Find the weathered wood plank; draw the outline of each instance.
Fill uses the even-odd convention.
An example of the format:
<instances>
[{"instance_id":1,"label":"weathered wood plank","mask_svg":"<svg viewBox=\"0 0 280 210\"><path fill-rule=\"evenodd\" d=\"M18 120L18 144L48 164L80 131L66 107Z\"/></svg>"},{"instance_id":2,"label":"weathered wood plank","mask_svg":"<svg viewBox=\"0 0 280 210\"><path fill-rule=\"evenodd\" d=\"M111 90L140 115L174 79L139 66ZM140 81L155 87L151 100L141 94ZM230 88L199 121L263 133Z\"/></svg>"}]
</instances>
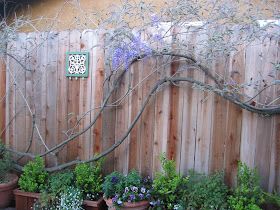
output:
<instances>
[{"instance_id":1,"label":"weathered wood plank","mask_svg":"<svg viewBox=\"0 0 280 210\"><path fill-rule=\"evenodd\" d=\"M214 99L213 116L212 135L211 140L212 138L211 144L209 162L210 160L210 170L211 172L223 170L224 166L225 145L225 141L227 132L225 128L224 127L227 117L227 101L221 97L216 95L215 94ZM226 58L221 58L216 61L214 67L213 65L213 70L217 76L221 79L225 80L227 69L228 62Z\"/></svg>"},{"instance_id":2,"label":"weathered wood plank","mask_svg":"<svg viewBox=\"0 0 280 210\"><path fill-rule=\"evenodd\" d=\"M225 149L225 163L224 167L225 171L225 179L226 183L232 186L236 183L236 179L238 164L240 157L241 130L242 124L242 112L241 108L237 107L237 106L227 102L227 111L226 126ZM233 88L235 83L240 83L244 82L245 60L245 52L243 47L241 46L239 50L236 54L230 55L229 61L228 80L233 84Z\"/></svg>"},{"instance_id":3,"label":"weathered wood plank","mask_svg":"<svg viewBox=\"0 0 280 210\"><path fill-rule=\"evenodd\" d=\"M94 69L96 66L96 60L92 59L93 56L96 57L96 51L94 47L97 43L97 36L95 32L91 31L84 31L82 32L81 41L81 51L89 52L89 74L88 78L82 79L80 82L80 96L81 100L80 101L79 110L80 118L82 118L81 122L80 123L79 129L82 130L88 125L91 120L91 112L95 111L90 109L94 108L92 106L92 80L94 76L93 73ZM91 150L91 129L84 134L84 135L80 136L79 147L79 157L80 157L85 160L93 156L89 153L93 150Z\"/></svg>"},{"instance_id":4,"label":"weathered wood plank","mask_svg":"<svg viewBox=\"0 0 280 210\"><path fill-rule=\"evenodd\" d=\"M243 110L242 127L240 158L241 160L251 167L255 167L255 159L254 161L255 156L256 142L256 132L257 126L256 115L245 110ZM261 60L259 56L259 52L261 52L261 46L259 42L255 42L251 44L253 45L247 47L245 53L245 82L248 86L244 89L244 93L252 97L256 94L256 90L252 88L253 84L256 80L257 72L261 71L260 70L261 64ZM252 104L254 103L256 102L252 102Z\"/></svg>"},{"instance_id":5,"label":"weathered wood plank","mask_svg":"<svg viewBox=\"0 0 280 210\"><path fill-rule=\"evenodd\" d=\"M59 33L58 38L59 47L58 52L58 56L57 83L57 108L56 106L57 112L56 118L57 124L57 143L61 143L63 141L67 139L67 136L64 134L67 130L67 114L68 107L67 109L68 103L67 103L68 81L68 77L67 79L65 75L66 61L66 52L69 51L69 41L70 35L69 31L64 31ZM66 160L67 151L67 147L64 147L59 151L58 156L58 161L63 164Z\"/></svg>"},{"instance_id":6,"label":"weathered wood plank","mask_svg":"<svg viewBox=\"0 0 280 210\"><path fill-rule=\"evenodd\" d=\"M114 106L109 106L104 110L102 120L103 125L102 126L102 151L111 147L115 142L115 131L116 123L115 125L116 119L116 107ZM112 80L108 79L109 75L111 75L112 71L110 67L106 61L105 66L105 76L107 79L104 84L103 93L104 100L107 97L112 87ZM104 164L105 167L103 169L104 174L106 174L110 173L114 170L115 166L114 159L114 152L111 152L110 154L106 156ZM115 91L110 98L108 102L108 104L112 104L115 100ZM110 56L106 54L105 54L104 56ZM95 55L96 59L98 58ZM96 61L92 61L95 62L96 64Z\"/></svg>"},{"instance_id":7,"label":"weathered wood plank","mask_svg":"<svg viewBox=\"0 0 280 210\"><path fill-rule=\"evenodd\" d=\"M94 92L92 92L92 97L94 97L94 107L101 107L103 100L103 91L104 73L105 69L104 62L104 49L102 48L104 40L104 34L98 32L97 36L98 42L97 42L102 47L98 47L96 51L97 60L96 63L96 68L94 72L93 73L93 77L95 78L94 87L95 85ZM93 154L97 154L101 152L102 146L102 113L98 118L94 126L92 131L93 143ZM97 110L96 108L95 113Z\"/></svg>"},{"instance_id":8,"label":"weathered wood plank","mask_svg":"<svg viewBox=\"0 0 280 210\"><path fill-rule=\"evenodd\" d=\"M35 152L36 150L35 144L36 144L34 137L34 131L32 135L33 120L32 117L34 110L34 91L33 86L34 80L33 75L34 77L34 69L36 69L36 59L37 55L36 40L36 33L28 33L27 36L26 51L27 49L26 59L25 64L26 62L26 66L29 70L31 70L26 72L26 78L25 82L26 90L26 103L27 103L25 124L26 134L25 138L27 143L26 147L26 151L29 150L29 152Z\"/></svg>"},{"instance_id":9,"label":"weathered wood plank","mask_svg":"<svg viewBox=\"0 0 280 210\"><path fill-rule=\"evenodd\" d=\"M154 96L152 96L143 113L142 112L141 121L141 140L140 155L141 159L140 166L140 172L144 175L152 175L152 164L153 148L154 136L155 104ZM142 97L145 101L150 91L154 85L156 80L156 63L154 59L148 58L143 60L143 65L144 63L143 69L142 80L148 76L149 74L149 77L143 81L142 86Z\"/></svg>"},{"instance_id":10,"label":"weathered wood plank","mask_svg":"<svg viewBox=\"0 0 280 210\"><path fill-rule=\"evenodd\" d=\"M17 63L17 65L14 71L14 78L16 85L15 94L15 111L16 115L15 120L15 141L16 149L19 151L25 152L27 146L26 131L26 127L25 117L27 112L26 111L26 104L25 100L26 96L26 82L25 84L26 76L26 70ZM20 33L19 35L19 39L17 45L17 50L15 55L23 66L26 66L26 56L28 52L26 44L26 36L28 36L24 33ZM25 163L26 159L22 159L19 163Z\"/></svg>"},{"instance_id":11,"label":"weathered wood plank","mask_svg":"<svg viewBox=\"0 0 280 210\"><path fill-rule=\"evenodd\" d=\"M255 120L257 120L256 141L256 145L255 164L258 169L260 176L262 177L261 182L262 187L266 190L268 190L269 178L270 169L271 151L272 140L273 132L272 134L273 124L273 118L269 117L258 116ZM261 56L262 64L261 68L257 74L263 75L263 80L258 89L260 90L264 88L272 82L273 78L267 75L271 74L271 69L273 69L273 63L278 63L276 58L277 54L277 50L276 43L267 38L267 39L263 40L262 47ZM269 104L273 100L272 95L273 97L273 87L268 88L259 95L259 101L264 104Z\"/></svg>"},{"instance_id":12,"label":"weathered wood plank","mask_svg":"<svg viewBox=\"0 0 280 210\"><path fill-rule=\"evenodd\" d=\"M56 136L57 138L57 106L56 106L58 94L57 89L57 81L58 83L57 76L57 68L58 62L57 64L58 50L58 34L55 32L51 32L53 33L49 33L47 42L48 46L48 50L47 48L48 53L46 71L46 82L47 86L46 95L46 112L47 116L46 121L46 143L50 148L54 147L57 143ZM50 154L47 159L47 163L50 167L51 166L57 165L57 157L52 154Z\"/></svg>"},{"instance_id":13,"label":"weathered wood plank","mask_svg":"<svg viewBox=\"0 0 280 210\"><path fill-rule=\"evenodd\" d=\"M137 86L141 79L142 69L139 67L142 65L141 62L135 62L130 69L131 79L131 84L132 88L136 87L135 88L131 94L129 96L129 104L130 118L129 122L132 123L141 107L141 103L142 97L141 87ZM140 129L140 121L138 121L132 130L129 137L130 138L129 143L129 170L135 169L138 170L140 169L140 134L141 136Z\"/></svg>"},{"instance_id":14,"label":"weathered wood plank","mask_svg":"<svg viewBox=\"0 0 280 210\"><path fill-rule=\"evenodd\" d=\"M3 142L5 145L8 140L5 139L5 135L6 113L6 76L6 67L5 58L6 57L2 56L0 58L0 138Z\"/></svg>"},{"instance_id":15,"label":"weathered wood plank","mask_svg":"<svg viewBox=\"0 0 280 210\"><path fill-rule=\"evenodd\" d=\"M79 115L79 103L80 97L79 93L80 89L80 79L71 78L73 79L69 80L68 81L68 91L67 95L68 101L67 107L68 117L68 130L70 135L78 131L79 125L77 125L77 118ZM67 161L76 159L78 157L79 153L79 137L76 138L76 139L67 144ZM72 52L76 52L80 51L80 40L81 34L79 31L75 30L70 32L70 42L69 51Z\"/></svg>"},{"instance_id":16,"label":"weathered wood plank","mask_svg":"<svg viewBox=\"0 0 280 210\"><path fill-rule=\"evenodd\" d=\"M200 91L198 96L197 119L196 137L195 160L195 164L194 169L199 172L208 173L209 169L209 159L211 139L212 125L213 94L209 92L204 91ZM204 73L196 69L196 73L198 73L200 80L206 83L211 83L212 81L206 77ZM199 34L196 39L196 43L200 43L207 38L203 35ZM195 53L199 59L199 57L202 45L198 45Z\"/></svg>"},{"instance_id":17,"label":"weathered wood plank","mask_svg":"<svg viewBox=\"0 0 280 210\"><path fill-rule=\"evenodd\" d=\"M155 114L154 118L155 118L154 132L153 159L153 175L154 177L156 171L160 171L161 169L160 159L160 155L167 152L167 144L169 133L169 115L170 105L169 101L170 97L170 87L167 85L163 85L159 90L155 96ZM160 57L158 61L157 68L157 79L162 79L165 77L170 75L170 64L166 65L165 62L169 62L170 61L170 57Z\"/></svg>"},{"instance_id":18,"label":"weathered wood plank","mask_svg":"<svg viewBox=\"0 0 280 210\"><path fill-rule=\"evenodd\" d=\"M123 136L127 130L128 125L128 121L129 101L127 97L123 98L123 97L127 92L130 84L129 83L129 77L130 79L128 72L126 72L122 79L121 78L120 84L116 93L116 97L115 100L117 103L116 117L115 136L115 141L116 143L119 139L123 137ZM117 170L121 172L126 173L128 172L128 160L129 148L128 139L127 139L115 150L114 154L115 160L115 170Z\"/></svg>"}]
</instances>

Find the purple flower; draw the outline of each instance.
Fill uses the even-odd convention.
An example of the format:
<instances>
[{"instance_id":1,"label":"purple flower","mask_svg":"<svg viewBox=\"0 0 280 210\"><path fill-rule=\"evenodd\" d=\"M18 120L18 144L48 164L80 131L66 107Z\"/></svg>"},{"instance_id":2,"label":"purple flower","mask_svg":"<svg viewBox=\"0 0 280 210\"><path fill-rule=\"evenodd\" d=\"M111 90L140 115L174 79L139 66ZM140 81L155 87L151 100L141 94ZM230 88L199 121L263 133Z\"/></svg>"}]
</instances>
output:
<instances>
[{"instance_id":1,"label":"purple flower","mask_svg":"<svg viewBox=\"0 0 280 210\"><path fill-rule=\"evenodd\" d=\"M140 200L143 200L144 198L144 194L140 193L139 196Z\"/></svg>"},{"instance_id":2,"label":"purple flower","mask_svg":"<svg viewBox=\"0 0 280 210\"><path fill-rule=\"evenodd\" d=\"M117 200L117 198L115 197L114 198L113 196L112 201L114 204Z\"/></svg>"},{"instance_id":3,"label":"purple flower","mask_svg":"<svg viewBox=\"0 0 280 210\"><path fill-rule=\"evenodd\" d=\"M146 197L146 198L150 198L151 196L151 194L147 194Z\"/></svg>"},{"instance_id":4,"label":"purple flower","mask_svg":"<svg viewBox=\"0 0 280 210\"><path fill-rule=\"evenodd\" d=\"M160 17L155 14L153 14L152 16L151 14L151 18L152 26L160 27L159 26Z\"/></svg>"},{"instance_id":5,"label":"purple flower","mask_svg":"<svg viewBox=\"0 0 280 210\"><path fill-rule=\"evenodd\" d=\"M141 187L141 193L145 193L146 191L145 187Z\"/></svg>"},{"instance_id":6,"label":"purple flower","mask_svg":"<svg viewBox=\"0 0 280 210\"><path fill-rule=\"evenodd\" d=\"M136 195L132 194L129 196L130 200L133 200L131 201L135 200L135 196Z\"/></svg>"},{"instance_id":7,"label":"purple flower","mask_svg":"<svg viewBox=\"0 0 280 210\"><path fill-rule=\"evenodd\" d=\"M163 40L163 36L160 34L156 34L154 35L153 36L153 40L157 42L161 42L162 44Z\"/></svg>"},{"instance_id":8,"label":"purple flower","mask_svg":"<svg viewBox=\"0 0 280 210\"><path fill-rule=\"evenodd\" d=\"M118 182L118 178L115 176L113 176L111 180L112 183L116 184Z\"/></svg>"},{"instance_id":9,"label":"purple flower","mask_svg":"<svg viewBox=\"0 0 280 210\"><path fill-rule=\"evenodd\" d=\"M112 63L113 69L117 69L119 67L124 64L126 69L127 68L128 68L132 60L136 59L139 56L143 54L149 55L153 52L152 51L146 44L141 41L141 36L139 35L137 35L132 38L130 43L128 43L124 42L119 44L114 50L112 54Z\"/></svg>"}]
</instances>

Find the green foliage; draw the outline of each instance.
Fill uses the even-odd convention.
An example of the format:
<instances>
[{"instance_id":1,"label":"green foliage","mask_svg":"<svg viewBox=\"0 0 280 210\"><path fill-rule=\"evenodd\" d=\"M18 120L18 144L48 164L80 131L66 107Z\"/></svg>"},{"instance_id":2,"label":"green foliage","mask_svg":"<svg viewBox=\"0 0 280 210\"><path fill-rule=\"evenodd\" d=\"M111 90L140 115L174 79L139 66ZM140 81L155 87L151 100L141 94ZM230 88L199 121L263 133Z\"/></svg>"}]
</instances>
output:
<instances>
[{"instance_id":1,"label":"green foliage","mask_svg":"<svg viewBox=\"0 0 280 210\"><path fill-rule=\"evenodd\" d=\"M57 195L61 193L67 189L65 188L67 188L73 184L74 179L74 175L72 171L67 171L63 172L57 173L51 175L48 181L48 192L52 194L53 195Z\"/></svg>"},{"instance_id":2,"label":"green foliage","mask_svg":"<svg viewBox=\"0 0 280 210\"><path fill-rule=\"evenodd\" d=\"M10 180L8 180L7 174L12 168L12 161L10 152L7 151L5 145L0 141L0 183L3 183Z\"/></svg>"},{"instance_id":3,"label":"green foliage","mask_svg":"<svg viewBox=\"0 0 280 210\"><path fill-rule=\"evenodd\" d=\"M262 188L261 190L260 184L259 177L256 171L256 169L251 169L245 164L240 162L238 166L237 185L237 186L234 190L232 195L229 197L229 205L231 209L236 210L258 210L262 208L258 207L263 203L264 200L263 195Z\"/></svg>"},{"instance_id":4,"label":"green foliage","mask_svg":"<svg viewBox=\"0 0 280 210\"><path fill-rule=\"evenodd\" d=\"M33 208L40 209L46 209L48 210L55 209L59 202L60 195L65 192L68 188L74 184L74 175L72 171L66 171L62 172L58 172L50 175L48 182L47 188L42 192L41 193L40 198L37 202L35 207Z\"/></svg>"},{"instance_id":5,"label":"green foliage","mask_svg":"<svg viewBox=\"0 0 280 210\"><path fill-rule=\"evenodd\" d=\"M48 176L48 174L45 170L44 160L40 157L36 157L34 160L29 162L25 165L23 169L23 173L20 178L19 181L19 185L21 190L29 192L38 192L43 191L46 187L47 180Z\"/></svg>"},{"instance_id":6,"label":"green foliage","mask_svg":"<svg viewBox=\"0 0 280 210\"><path fill-rule=\"evenodd\" d=\"M163 170L163 172L157 173L153 182L153 194L154 196L157 200L154 205L162 207L168 209L174 209L174 207L179 206L185 193L184 188L185 187L187 182L188 182L188 178L184 178L179 174L176 171L176 165L174 161L172 160L167 160L164 154L161 157L161 162Z\"/></svg>"},{"instance_id":7,"label":"green foliage","mask_svg":"<svg viewBox=\"0 0 280 210\"><path fill-rule=\"evenodd\" d=\"M208 176L204 174L200 174L190 170L189 180L187 184L186 193L185 209L201 209L205 210L218 209L222 210L223 209L227 209L227 195L228 191L227 187L224 183L223 179L224 175L223 173L216 173L212 175Z\"/></svg>"},{"instance_id":8,"label":"green foliage","mask_svg":"<svg viewBox=\"0 0 280 210\"><path fill-rule=\"evenodd\" d=\"M105 180L102 187L103 189L104 196L107 198L111 198L115 196L115 194L120 194L123 192L125 184L125 179L124 175L119 172L115 171L105 177Z\"/></svg>"},{"instance_id":9,"label":"green foliage","mask_svg":"<svg viewBox=\"0 0 280 210\"><path fill-rule=\"evenodd\" d=\"M279 194L275 192L273 193L264 193L264 195L265 203L270 204L276 205L276 206L280 208L280 194Z\"/></svg>"},{"instance_id":10,"label":"green foliage","mask_svg":"<svg viewBox=\"0 0 280 210\"><path fill-rule=\"evenodd\" d=\"M103 183L101 172L101 161L97 161L94 166L85 163L77 165L74 170L76 181L76 186L83 192L84 196L88 199L94 200L98 200L100 198L102 190L102 181Z\"/></svg>"},{"instance_id":11,"label":"green foliage","mask_svg":"<svg viewBox=\"0 0 280 210\"><path fill-rule=\"evenodd\" d=\"M132 170L126 177L124 181L125 182L124 185L127 186L133 186L140 187L141 183L141 177L139 173L135 170Z\"/></svg>"}]
</instances>

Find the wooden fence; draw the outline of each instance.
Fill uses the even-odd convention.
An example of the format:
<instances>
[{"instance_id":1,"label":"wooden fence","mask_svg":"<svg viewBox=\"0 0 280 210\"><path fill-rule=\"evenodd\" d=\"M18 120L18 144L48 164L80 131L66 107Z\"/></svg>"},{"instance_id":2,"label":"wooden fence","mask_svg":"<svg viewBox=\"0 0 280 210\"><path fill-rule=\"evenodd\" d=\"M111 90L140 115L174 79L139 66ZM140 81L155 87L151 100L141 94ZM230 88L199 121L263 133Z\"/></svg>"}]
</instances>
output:
<instances>
[{"instance_id":1,"label":"wooden fence","mask_svg":"<svg viewBox=\"0 0 280 210\"><path fill-rule=\"evenodd\" d=\"M237 171L237 165L239 160L246 162L251 167L256 166L262 178L262 186L269 191L280 188L280 116L265 117L250 113L241 109L219 97L207 92L203 92L188 85L180 87L166 85L155 94L125 142L106 158L104 169L105 174L115 169L125 173L130 169L135 168L144 174L154 175L160 168L159 155L165 151L169 157L176 160L178 170L182 173L187 174L189 169L207 173L218 170L225 170L227 184L232 184ZM32 128L32 118L30 111L35 113L36 125L30 152L37 154L41 153L66 139L69 134L85 128L95 116L102 101L108 90L107 83L103 84L108 73L104 63L104 51L95 46L103 43L103 36L94 31L65 31L57 33L37 33L19 34L19 39L8 44L8 53L13 55L24 64L27 68L35 71L25 71L13 57L9 56L1 61L0 88L1 97L0 112L0 124L1 136L10 147L24 152L28 146ZM192 69L184 70L180 63L174 62L161 68L164 58L148 58L134 64L122 79L120 86L111 99L109 103L120 105L107 107L95 125L83 135L63 148L57 155L49 155L46 160L49 166L79 158L86 159L108 148L123 135L137 114L155 81L177 71L179 75L192 76L202 81L206 79L202 74ZM280 60L279 41L271 39L265 42L244 48L240 47L239 53L230 56L226 59L222 59L212 66L218 75L226 75L239 82L249 82L258 78L261 73L266 79L272 68L272 64ZM65 77L65 57L67 51L90 51L89 79L70 80ZM267 100L273 95L280 95L280 90L272 86L257 97ZM139 83L127 97L120 101L115 101L125 95L129 87L133 87ZM87 115L77 124L77 119L82 116L87 111ZM194 44L197 37L193 36L190 41ZM255 90L245 88L245 92L249 93ZM151 69L157 69L152 74Z\"/></svg>"}]
</instances>

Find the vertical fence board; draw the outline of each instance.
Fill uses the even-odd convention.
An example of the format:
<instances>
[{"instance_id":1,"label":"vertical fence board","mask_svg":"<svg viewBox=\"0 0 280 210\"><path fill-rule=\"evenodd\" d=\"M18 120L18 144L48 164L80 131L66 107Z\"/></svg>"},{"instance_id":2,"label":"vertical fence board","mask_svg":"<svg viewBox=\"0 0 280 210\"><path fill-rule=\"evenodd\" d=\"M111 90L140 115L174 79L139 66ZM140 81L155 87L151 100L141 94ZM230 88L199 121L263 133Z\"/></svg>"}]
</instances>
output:
<instances>
[{"instance_id":1,"label":"vertical fence board","mask_svg":"<svg viewBox=\"0 0 280 210\"><path fill-rule=\"evenodd\" d=\"M96 33L92 31L85 31L82 33L81 40L81 51L84 51L89 52L89 73L88 78L82 79L80 82L80 96L79 115L82 119L80 123L79 129L82 130L91 122L91 112L93 112L92 107L93 109L92 102L92 80L94 76L93 73L95 66L96 61L92 59L92 55L96 57L96 50L94 49L94 45L96 45L97 40ZM91 157L90 153L91 141L92 136L91 135L91 129L89 129L84 135L80 136L79 155L81 159L85 160Z\"/></svg>"},{"instance_id":2,"label":"vertical fence board","mask_svg":"<svg viewBox=\"0 0 280 210\"><path fill-rule=\"evenodd\" d=\"M129 109L130 113L131 113L129 122L132 123L139 111L141 106L141 102L142 96L141 87L137 86L140 81L141 75L141 70L139 66L141 66L141 62L135 62L130 69L131 77L131 86L135 88L129 97ZM140 155L140 150L139 152L140 144L140 121L138 121L132 130L130 134L129 151L129 170L135 169L138 170L140 169L140 163L139 165Z\"/></svg>"},{"instance_id":3,"label":"vertical fence board","mask_svg":"<svg viewBox=\"0 0 280 210\"><path fill-rule=\"evenodd\" d=\"M257 120L256 141L257 142L256 149L256 157L255 155L256 167L257 167L261 177L262 177L261 182L262 187L266 190L268 190L269 176L270 170L271 150L273 131L272 133L273 125L273 118L269 117L258 116L256 120ZM277 48L274 42L267 38L268 39L263 40L262 47L261 57L262 63L262 67L258 73L258 74L263 75L263 80L259 88L260 90L266 87L267 83L271 83L273 79L267 75L271 74L271 69L273 69L273 63L277 63L276 54L277 56ZM259 98L261 103L265 104L269 104L272 100L273 92L273 86L265 90L260 94Z\"/></svg>"},{"instance_id":4,"label":"vertical fence board","mask_svg":"<svg viewBox=\"0 0 280 210\"><path fill-rule=\"evenodd\" d=\"M8 140L5 139L5 135L6 113L6 76L6 66L4 56L2 57L0 57L0 139L5 143L5 145Z\"/></svg>"},{"instance_id":5,"label":"vertical fence board","mask_svg":"<svg viewBox=\"0 0 280 210\"><path fill-rule=\"evenodd\" d=\"M196 140L195 157L195 165L194 169L199 172L207 173L209 169L209 157L211 140L212 122L213 97L212 93L205 91L200 91L198 95L197 114ZM195 70L200 72L198 72L199 77L202 82L209 83L210 79L205 76L200 70ZM206 38L203 34L201 35L199 34L196 39L196 43L204 42ZM199 55L202 46L198 45L196 50L198 51L195 53Z\"/></svg>"},{"instance_id":6,"label":"vertical fence board","mask_svg":"<svg viewBox=\"0 0 280 210\"><path fill-rule=\"evenodd\" d=\"M120 83L118 87L118 91L116 92L116 96L115 101L117 106L116 115L115 137L115 142L119 141L124 135L125 132L127 132L128 122L127 123L128 117L129 112L128 114L129 109L128 105L128 99L122 97L127 93L129 86L129 74L126 72L123 77L120 81ZM116 149L114 153L115 159L115 170L117 170L121 172L126 173L128 172L128 153L129 149L128 138L126 138L122 144Z\"/></svg>"},{"instance_id":7,"label":"vertical fence board","mask_svg":"<svg viewBox=\"0 0 280 210\"><path fill-rule=\"evenodd\" d=\"M169 135L169 128L168 130L169 124L169 119L170 102L169 104L170 96L170 87L166 85L163 85L155 96L155 113L154 117L155 119L154 132L153 159L153 172L159 171L161 170L160 159L160 155L167 152L167 143ZM159 80L170 75L170 65L165 63L169 63L170 61L170 57L160 57L157 67L157 79Z\"/></svg>"},{"instance_id":8,"label":"vertical fence board","mask_svg":"<svg viewBox=\"0 0 280 210\"><path fill-rule=\"evenodd\" d=\"M27 141L27 146L26 151L33 152L33 154L36 150L35 144L36 144L34 137L34 132L32 133L33 122L32 115L33 111L34 113L34 98L33 100L34 92L33 85L34 77L33 79L34 74L34 70L36 67L36 59L37 55L36 48L36 33L30 33L27 35L26 44L26 48L27 52L26 59L26 67L31 71L27 71L26 74L25 87L26 85L26 99L27 103L26 114L25 124L26 134L25 138Z\"/></svg>"},{"instance_id":9,"label":"vertical fence board","mask_svg":"<svg viewBox=\"0 0 280 210\"><path fill-rule=\"evenodd\" d=\"M226 128L225 151L225 161L224 159L225 164L224 169L225 167L225 180L227 184L233 186L236 180L235 178L237 173L238 162L240 158L240 144L241 138L242 116L242 112L241 108L237 107L237 106L227 102L227 109ZM242 46L237 53L230 56L228 78L232 83L242 83L244 80L245 52Z\"/></svg>"},{"instance_id":10,"label":"vertical fence board","mask_svg":"<svg viewBox=\"0 0 280 210\"><path fill-rule=\"evenodd\" d=\"M141 156L140 169L141 173L145 175L152 175L152 162L153 150L154 134L153 129L154 131L154 111L155 103L154 96L151 96L149 102L146 107L141 117L141 137L140 158ZM144 66L143 67L143 72L142 79L144 79L145 77L145 81L143 81L142 96L143 100L147 100L145 99L150 95L148 95L155 83L156 75L156 63L154 59L148 58L143 61ZM146 77L149 75L150 75L147 79Z\"/></svg>"},{"instance_id":11,"label":"vertical fence board","mask_svg":"<svg viewBox=\"0 0 280 210\"><path fill-rule=\"evenodd\" d=\"M255 167L255 163L254 159L255 157L256 141L256 132L257 126L256 115L245 110L243 110L242 127L241 155L240 153L241 162L242 160L251 167ZM256 92L255 90L251 88L251 83L257 80L256 79L257 74L260 70L261 64L261 60L259 56L259 52L261 52L261 46L259 42L255 42L251 44L253 45L247 47L245 53L245 72L244 70L245 77L245 83L249 85L245 88L244 93L250 96L254 96Z\"/></svg>"},{"instance_id":12,"label":"vertical fence board","mask_svg":"<svg viewBox=\"0 0 280 210\"><path fill-rule=\"evenodd\" d=\"M103 93L103 88L102 88L104 80L104 73L105 69L104 64L104 51L103 46L104 38L104 34L100 33L97 34L98 42L96 42L102 46L98 47L96 52L97 54L97 60L96 69L94 72L93 77L95 78L95 82L94 84L95 86L94 91L92 97L94 97L94 107L99 107L102 105ZM95 125L94 124L93 133L93 137L94 141L93 148L93 153L96 154L101 152L102 144L102 113L98 118Z\"/></svg>"},{"instance_id":13,"label":"vertical fence board","mask_svg":"<svg viewBox=\"0 0 280 210\"><path fill-rule=\"evenodd\" d=\"M69 31L59 32L58 39L59 46L58 51L58 59L57 80L57 116L57 120L56 118L57 124L57 143L60 143L67 139L67 137L64 132L66 132L67 128L67 109L68 111L67 104L68 106L67 100L68 84L67 80L68 80L65 75L66 61L66 52L69 51ZM68 147L63 147L58 154L58 159L60 163L62 163L66 161L67 150L65 149Z\"/></svg>"},{"instance_id":14,"label":"vertical fence board","mask_svg":"<svg viewBox=\"0 0 280 210\"><path fill-rule=\"evenodd\" d=\"M80 89L80 80L78 79L73 78L70 80L68 80L68 91L67 95L68 99L67 109L68 113L68 130L70 135L78 131L79 126L77 124L77 119L79 116L79 103L80 97L79 93ZM67 145L67 161L72 160L77 158L79 154L79 137L77 137L77 139L71 142ZM70 42L69 51L72 52L76 52L80 51L80 41L81 33L75 30L70 32Z\"/></svg>"},{"instance_id":15,"label":"vertical fence board","mask_svg":"<svg viewBox=\"0 0 280 210\"><path fill-rule=\"evenodd\" d=\"M227 119L227 101L219 96L215 95L214 97L213 118L212 138L211 144L209 162L210 160L210 171L218 171L223 170L224 166L225 144L226 134L227 132L225 128L225 123ZM226 58L219 58L221 59L217 60L213 68L213 70L218 77L222 80L224 80L226 76L228 64L227 62L228 62Z\"/></svg>"},{"instance_id":16,"label":"vertical fence board","mask_svg":"<svg viewBox=\"0 0 280 210\"><path fill-rule=\"evenodd\" d=\"M57 109L56 105L57 101L56 100L58 96L57 93L57 71L58 43L58 34L55 32L51 33L49 33L48 42L47 40L48 48L47 64L46 71L46 82L47 86L46 95L46 101L47 105L46 108L46 144L51 148L55 146L57 142L56 143L57 131ZM47 159L47 163L49 166L53 166L57 164L57 160L55 156L51 154Z\"/></svg>"},{"instance_id":17,"label":"vertical fence board","mask_svg":"<svg viewBox=\"0 0 280 210\"><path fill-rule=\"evenodd\" d=\"M27 145L26 135L26 131L25 124L26 126L25 117L27 112L26 111L26 104L25 100L26 94L26 82L25 84L26 76L26 71L25 69L21 67L19 63L17 63L17 66L14 72L15 72L14 77L16 85L15 94L16 94L15 99L16 114L15 121L15 129L16 127L15 137L16 149L19 151L25 152ZM17 57L21 64L25 66L26 64L26 57L27 53L26 44L26 38L27 34L21 33L19 35L19 41L17 47L17 53L18 51ZM23 159L22 158L21 163L23 163L27 160Z\"/></svg>"}]
</instances>

